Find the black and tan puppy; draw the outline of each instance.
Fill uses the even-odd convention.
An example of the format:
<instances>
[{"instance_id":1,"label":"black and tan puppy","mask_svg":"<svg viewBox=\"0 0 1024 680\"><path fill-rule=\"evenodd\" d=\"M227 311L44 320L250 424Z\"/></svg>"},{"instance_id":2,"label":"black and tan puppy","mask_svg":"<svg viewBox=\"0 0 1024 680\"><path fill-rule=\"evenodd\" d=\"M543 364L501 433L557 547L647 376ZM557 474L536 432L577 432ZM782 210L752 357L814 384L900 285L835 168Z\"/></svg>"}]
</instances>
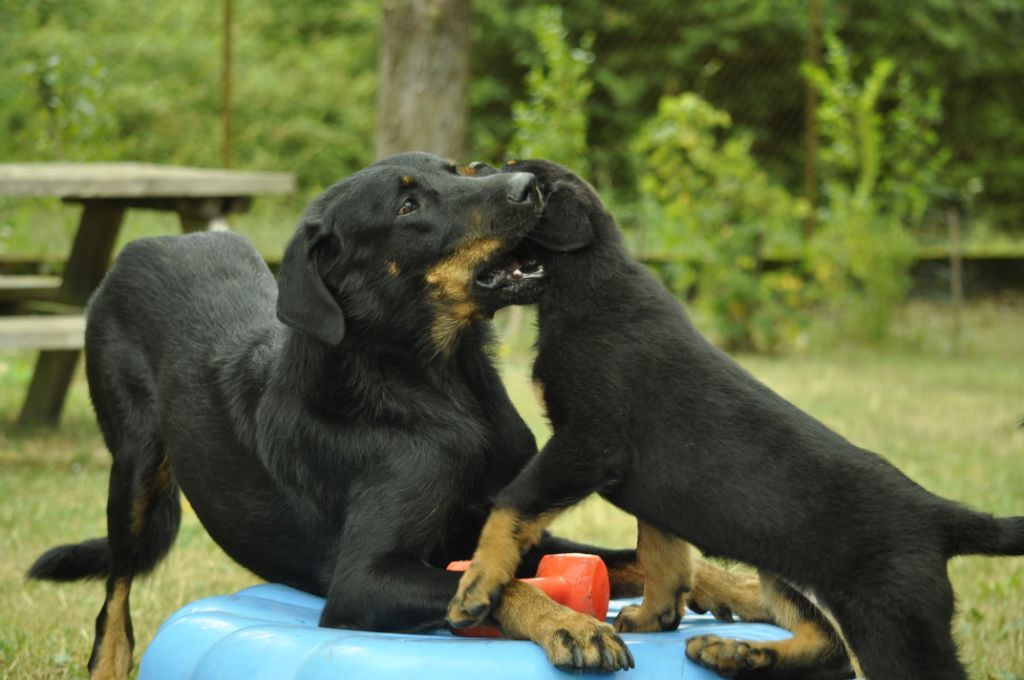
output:
<instances>
[{"instance_id":1,"label":"black and tan puppy","mask_svg":"<svg viewBox=\"0 0 1024 680\"><path fill-rule=\"evenodd\" d=\"M793 639L780 642L738 642L705 635L689 641L686 652L692 659L731 677L786 678L843 675L849 659L857 673L872 680L965 679L950 628L955 603L945 564L953 556L963 554L1018 555L1024 553L1024 517L998 519L931 494L877 455L856 447L758 382L696 331L677 302L646 269L628 256L613 219L587 184L562 167L543 161L526 161L510 168L536 175L546 202L544 222L533 233L550 251L541 257L548 283L539 298L539 340L534 375L542 389L553 430L551 441L498 496L472 562L449 609L449 621L456 626L475 622L494 606L525 550L529 550L557 512L595 491L639 519L638 557L647 574L643 604L623 611L616 628L642 632L676 626L691 578L688 544L756 566L762 581L759 599L738 598L736 609L745 617L772 620L794 631Z\"/></svg>"},{"instance_id":2,"label":"black and tan puppy","mask_svg":"<svg viewBox=\"0 0 1024 680\"><path fill-rule=\"evenodd\" d=\"M321 622L325 626L391 631L442 625L459 577L443 567L472 553L494 494L535 454L535 439L512 405L486 352L493 309L528 298L541 280L540 270L516 259L514 248L538 221L542 203L532 174L516 173L482 178L428 154L404 154L379 162L330 188L310 205L285 253L277 283L252 245L238 234L212 233L138 240L125 247L89 306L86 336L87 371L92 402L113 461L109 488L107 537L51 549L32 565L29 576L59 581L102 576L107 585L89 666L94 678L128 678L133 644L128 595L134 578L153 569L174 542L180 519L180 488L213 538L232 558L261 577L327 596ZM602 644L621 666L629 660L611 630L574 619L562 626L556 606L532 588L511 589L496 609L496 619L511 636L536 640L560 663L576 644L583 649ZM637 584L630 551L597 551L609 562L615 583ZM594 550L546 537L529 560L549 551Z\"/></svg>"}]
</instances>

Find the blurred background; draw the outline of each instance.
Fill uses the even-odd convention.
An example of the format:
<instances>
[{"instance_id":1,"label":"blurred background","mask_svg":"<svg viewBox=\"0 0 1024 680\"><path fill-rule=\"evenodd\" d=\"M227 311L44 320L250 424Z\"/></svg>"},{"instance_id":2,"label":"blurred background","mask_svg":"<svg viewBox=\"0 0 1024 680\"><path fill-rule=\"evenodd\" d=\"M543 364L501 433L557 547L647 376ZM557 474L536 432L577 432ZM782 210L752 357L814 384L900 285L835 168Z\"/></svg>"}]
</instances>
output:
<instances>
[{"instance_id":1,"label":"blurred background","mask_svg":"<svg viewBox=\"0 0 1024 680\"><path fill-rule=\"evenodd\" d=\"M0 0L0 161L148 161L162 164L294 172L300 189L289 197L260 197L231 223L275 266L304 204L324 187L382 156L408 149L425 149L462 161L542 156L566 163L594 183L625 231L629 245L689 307L701 329L769 385L855 442L881 452L934 491L1003 514L1024 514L1024 9L1022 0L647 0L498 0L198 1L128 3L117 0ZM75 379L60 429L17 428L13 423L32 372L34 352L0 350L0 538L0 603L11 616L0 619L0 673L5 677L80 677L101 586L24 584L21 575L32 557L48 545L102 534L108 456L95 428L83 379ZM1024 568L1019 561L962 558L950 567L961 605L956 627L974 678L1024 679ZM141 649L163 617L192 598L242 587L253 578L224 558L190 515L169 561L135 597L136 631ZM78 212L55 199L0 198L0 274L60 275L77 226ZM531 312L517 309L500 314L498 355L514 399L543 441L548 431L529 394ZM559 530L585 540L624 546L633 540L633 524L603 504L591 502L560 521ZM175 215L130 212L118 241L181 231Z\"/></svg>"},{"instance_id":2,"label":"blurred background","mask_svg":"<svg viewBox=\"0 0 1024 680\"><path fill-rule=\"evenodd\" d=\"M9 160L136 160L209 167L286 170L298 173L300 192L288 200L261 200L239 226L271 261L279 258L288 228L306 200L334 181L388 153L417 147L461 160L543 156L566 163L593 181L629 234L633 248L712 320L708 330L729 348L772 350L803 341L808 305L840 310L848 334L883 337L893 311L916 281L949 292L949 257L966 254L967 286L1010 288L1024 276L1019 257L1024 254L1024 6L1017 0L918 0L914 2L798 0L597 1L576 2L436 0L258 3L235 0L140 5L109 0L42 0L3 3L0 37L0 159ZM52 270L66 253L75 216L50 204L0 199L0 267ZM716 300L700 298L701 281Z\"/></svg>"}]
</instances>

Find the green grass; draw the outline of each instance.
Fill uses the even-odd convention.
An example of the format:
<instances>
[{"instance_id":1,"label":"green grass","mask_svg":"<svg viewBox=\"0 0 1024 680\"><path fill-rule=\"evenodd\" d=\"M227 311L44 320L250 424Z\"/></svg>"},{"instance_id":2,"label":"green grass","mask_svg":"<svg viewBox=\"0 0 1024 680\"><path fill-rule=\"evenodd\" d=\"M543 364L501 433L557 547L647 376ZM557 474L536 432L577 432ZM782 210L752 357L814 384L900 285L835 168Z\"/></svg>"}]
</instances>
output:
<instances>
[{"instance_id":1,"label":"green grass","mask_svg":"<svg viewBox=\"0 0 1024 680\"><path fill-rule=\"evenodd\" d=\"M904 310L894 340L882 347L842 346L791 357L740 356L741 363L772 387L856 443L881 452L921 483L938 493L999 514L1024 514L1024 341L1024 304L1008 302L972 306L967 310L960 354L951 354L946 309L917 303ZM96 582L59 585L26 582L22 576L34 557L52 545L103 535L108 456L97 433L82 379L74 383L62 427L56 431L17 431L12 425L32 367L30 354L0 354L0 542L0 676L16 678L82 677L91 642L93 621L102 601L102 585ZM970 557L953 560L949 568L961 605L955 628L973 678L1024 679L1024 559ZM172 554L151 577L139 580L133 590L132 607L139 656L162 620L183 604L203 596L233 591L256 582L254 577L232 563L213 544L189 511ZM498 351L509 389L531 426L545 439L546 427L533 400L529 371L530 314L510 309L498 322L508 342ZM594 498L558 518L556 530L573 538L613 546L630 545L636 528L631 518Z\"/></svg>"}]
</instances>

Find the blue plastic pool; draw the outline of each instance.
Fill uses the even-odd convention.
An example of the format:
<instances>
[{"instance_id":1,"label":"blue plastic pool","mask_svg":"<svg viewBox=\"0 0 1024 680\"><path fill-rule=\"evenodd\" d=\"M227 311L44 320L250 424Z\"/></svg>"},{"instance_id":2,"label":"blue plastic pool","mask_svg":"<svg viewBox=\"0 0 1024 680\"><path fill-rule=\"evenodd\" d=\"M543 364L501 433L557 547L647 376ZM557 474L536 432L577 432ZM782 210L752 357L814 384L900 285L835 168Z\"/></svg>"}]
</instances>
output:
<instances>
[{"instance_id":1,"label":"blue plastic pool","mask_svg":"<svg viewBox=\"0 0 1024 680\"><path fill-rule=\"evenodd\" d=\"M409 678L420 680L450 680L460 678L518 679L525 678L612 677L607 674L580 674L558 670L550 665L541 649L533 643L500 639L459 638L443 631L426 634L390 634L319 628L317 624L325 600L281 585L265 584L243 590L235 594L205 598L181 608L162 625L143 656L138 677L142 680L198 679L280 680L293 677L299 680ZM708 680L719 677L690 662L684 655L685 639L710 631L723 637L765 640L788 638L789 632L770 625L741 623L723 624L709 616L689 613L674 632L622 635L634 657L637 667L622 676L635 680L642 678ZM610 621L624 605L635 600L613 600L609 610Z\"/></svg>"}]
</instances>

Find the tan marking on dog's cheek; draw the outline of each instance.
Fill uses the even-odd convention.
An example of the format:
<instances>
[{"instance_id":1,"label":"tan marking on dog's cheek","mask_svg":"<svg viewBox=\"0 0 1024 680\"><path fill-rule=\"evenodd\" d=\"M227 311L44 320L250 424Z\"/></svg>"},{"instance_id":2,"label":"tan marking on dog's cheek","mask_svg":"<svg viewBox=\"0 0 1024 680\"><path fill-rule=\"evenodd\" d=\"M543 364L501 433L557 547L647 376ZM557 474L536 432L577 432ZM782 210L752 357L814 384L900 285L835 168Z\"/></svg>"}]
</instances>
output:
<instances>
[{"instance_id":1,"label":"tan marking on dog's cheek","mask_svg":"<svg viewBox=\"0 0 1024 680\"><path fill-rule=\"evenodd\" d=\"M91 680L127 680L132 664L132 645L127 633L129 610L130 581L118 580L115 584L111 595L106 604L106 618L94 668L91 673Z\"/></svg>"},{"instance_id":2,"label":"tan marking on dog's cheek","mask_svg":"<svg viewBox=\"0 0 1024 680\"><path fill-rule=\"evenodd\" d=\"M387 262L386 271L389 276L393 277L397 277L400 273L400 268L398 264L393 260Z\"/></svg>"},{"instance_id":3,"label":"tan marking on dog's cheek","mask_svg":"<svg viewBox=\"0 0 1024 680\"><path fill-rule=\"evenodd\" d=\"M451 256L431 267L424 278L430 288L428 296L435 310L435 319L431 331L432 343L444 354L450 354L460 333L474 321L483 316L470 295L473 272L496 253L502 242L495 238L471 238L457 248Z\"/></svg>"}]
</instances>

